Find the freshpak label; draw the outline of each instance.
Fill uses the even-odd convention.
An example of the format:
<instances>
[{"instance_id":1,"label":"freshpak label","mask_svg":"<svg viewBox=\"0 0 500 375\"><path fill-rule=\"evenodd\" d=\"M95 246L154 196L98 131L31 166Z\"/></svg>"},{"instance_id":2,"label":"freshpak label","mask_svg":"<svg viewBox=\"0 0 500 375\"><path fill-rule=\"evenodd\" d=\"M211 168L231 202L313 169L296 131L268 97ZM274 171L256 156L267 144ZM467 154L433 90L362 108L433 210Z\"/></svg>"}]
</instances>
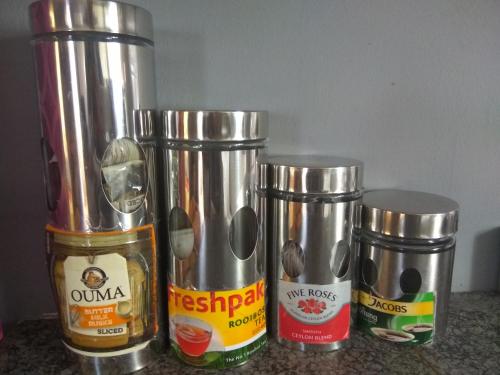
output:
<instances>
[{"instance_id":1,"label":"freshpak label","mask_svg":"<svg viewBox=\"0 0 500 375\"><path fill-rule=\"evenodd\" d=\"M170 327L170 338L172 345L178 356L186 362L195 366L210 368L222 368L236 366L247 361L250 355L259 350L267 342L266 333L265 298L265 283L263 279L244 288L236 290L210 291L197 291L180 288L170 283L168 289L168 304Z\"/></svg>"}]
</instances>

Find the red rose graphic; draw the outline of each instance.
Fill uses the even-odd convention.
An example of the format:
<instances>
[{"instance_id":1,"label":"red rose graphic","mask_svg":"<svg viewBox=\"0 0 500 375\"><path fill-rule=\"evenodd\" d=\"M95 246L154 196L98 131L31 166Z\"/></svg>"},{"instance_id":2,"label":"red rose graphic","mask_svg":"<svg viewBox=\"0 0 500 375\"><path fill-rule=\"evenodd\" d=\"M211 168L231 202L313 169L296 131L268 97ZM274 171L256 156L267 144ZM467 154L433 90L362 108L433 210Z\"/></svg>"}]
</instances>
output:
<instances>
[{"instance_id":1,"label":"red rose graphic","mask_svg":"<svg viewBox=\"0 0 500 375\"><path fill-rule=\"evenodd\" d=\"M313 313L315 314L319 314L323 312L326 308L326 304L325 302L321 302L315 299L308 299L304 300L299 300L298 303L298 308L300 308L304 313L309 314Z\"/></svg>"}]
</instances>

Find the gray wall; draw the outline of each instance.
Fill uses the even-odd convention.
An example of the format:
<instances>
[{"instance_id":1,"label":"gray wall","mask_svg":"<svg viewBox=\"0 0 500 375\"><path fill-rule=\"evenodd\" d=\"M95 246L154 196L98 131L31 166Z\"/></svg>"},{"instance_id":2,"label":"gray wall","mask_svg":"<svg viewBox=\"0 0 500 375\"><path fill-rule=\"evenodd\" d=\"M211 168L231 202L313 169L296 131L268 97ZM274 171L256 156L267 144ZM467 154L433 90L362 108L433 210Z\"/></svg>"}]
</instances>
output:
<instances>
[{"instance_id":1,"label":"gray wall","mask_svg":"<svg viewBox=\"0 0 500 375\"><path fill-rule=\"evenodd\" d=\"M225 0L197 1L134 0L153 12L156 32L158 98L160 108L176 107L265 109L270 112L271 151L328 153L358 158L366 163L365 184L367 188L396 187L444 194L457 200L462 205L453 283L454 291L493 289L497 287L500 256L500 104L500 1L445 0L299 1L278 0L244 1ZM0 91L1 181L0 185L2 242L0 254L0 318L8 320L38 316L53 309L45 268L42 231L45 215L40 166L39 133L26 8L30 0L1 0L0 5Z\"/></svg>"}]
</instances>

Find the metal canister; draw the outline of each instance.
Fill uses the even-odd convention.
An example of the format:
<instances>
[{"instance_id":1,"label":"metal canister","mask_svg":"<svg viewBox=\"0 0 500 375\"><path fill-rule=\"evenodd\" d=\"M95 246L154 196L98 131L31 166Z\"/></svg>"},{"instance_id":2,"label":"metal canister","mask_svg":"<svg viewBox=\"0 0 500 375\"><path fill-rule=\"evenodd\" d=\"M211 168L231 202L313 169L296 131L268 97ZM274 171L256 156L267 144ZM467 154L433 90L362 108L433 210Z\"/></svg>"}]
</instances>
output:
<instances>
[{"instance_id":1,"label":"metal canister","mask_svg":"<svg viewBox=\"0 0 500 375\"><path fill-rule=\"evenodd\" d=\"M259 213L257 158L264 148L267 134L266 114L262 112L224 111L164 111L163 116L163 136L166 200L170 246L168 300L171 345L182 360L192 365L209 368L225 368L243 364L266 343L265 302L265 260L262 217Z\"/></svg>"},{"instance_id":2,"label":"metal canister","mask_svg":"<svg viewBox=\"0 0 500 375\"><path fill-rule=\"evenodd\" d=\"M437 195L419 192L398 190L377 190L368 192L364 196L356 231L357 256L359 265L357 282L359 290L358 301L358 325L368 333L389 341L410 345L431 343L445 334L448 314L448 305L451 287L455 242L458 220L458 204L453 200Z\"/></svg>"},{"instance_id":3,"label":"metal canister","mask_svg":"<svg viewBox=\"0 0 500 375\"><path fill-rule=\"evenodd\" d=\"M271 224L269 238L273 274L272 303L272 331L278 342L292 348L303 350L327 351L341 348L349 337L351 316L350 310L351 298L351 247L355 208L362 195L362 163L357 160L323 156L300 156L271 156L263 162L269 164L271 178L269 191Z\"/></svg>"},{"instance_id":4,"label":"metal canister","mask_svg":"<svg viewBox=\"0 0 500 375\"><path fill-rule=\"evenodd\" d=\"M119 2L96 0L40 0L30 5L35 65L37 75L43 151L46 166L47 198L51 225L69 231L91 231L124 230L154 222L156 214L154 196L146 191L156 183L145 169L146 153L139 143L143 136L149 137L151 129L135 121L144 115L136 112L156 108L153 50L152 15L144 9ZM114 165L128 163L130 172L127 176Z\"/></svg>"},{"instance_id":5,"label":"metal canister","mask_svg":"<svg viewBox=\"0 0 500 375\"><path fill-rule=\"evenodd\" d=\"M123 373L137 370L151 363L161 345L158 282L157 216L156 145L154 127L155 92L152 17L146 10L122 2L95 0L39 0L30 6L35 64L38 88L49 224L47 228L47 246L49 269L59 310L65 346L78 358L83 372L100 373Z\"/></svg>"}]
</instances>

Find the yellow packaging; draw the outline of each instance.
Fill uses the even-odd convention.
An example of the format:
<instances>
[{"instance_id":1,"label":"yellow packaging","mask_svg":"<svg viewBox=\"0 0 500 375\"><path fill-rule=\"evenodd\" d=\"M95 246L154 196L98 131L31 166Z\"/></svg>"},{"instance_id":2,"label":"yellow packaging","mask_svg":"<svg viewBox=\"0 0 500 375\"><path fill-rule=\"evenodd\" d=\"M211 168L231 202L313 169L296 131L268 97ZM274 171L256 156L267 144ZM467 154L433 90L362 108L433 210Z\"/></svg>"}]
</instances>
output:
<instances>
[{"instance_id":1,"label":"yellow packaging","mask_svg":"<svg viewBox=\"0 0 500 375\"><path fill-rule=\"evenodd\" d=\"M434 313L434 301L414 302L403 302L384 299L369 294L363 291L359 291L359 303L374 310L391 315L405 316L429 315Z\"/></svg>"},{"instance_id":2,"label":"yellow packaging","mask_svg":"<svg viewBox=\"0 0 500 375\"><path fill-rule=\"evenodd\" d=\"M236 366L245 362L255 352L265 345L266 341L265 290L265 283L263 278L255 283L238 290L210 291L198 291L179 288L173 284L169 284L168 291L168 305L170 325L170 340L173 347L181 359L192 365L210 368L223 368Z\"/></svg>"}]
</instances>

